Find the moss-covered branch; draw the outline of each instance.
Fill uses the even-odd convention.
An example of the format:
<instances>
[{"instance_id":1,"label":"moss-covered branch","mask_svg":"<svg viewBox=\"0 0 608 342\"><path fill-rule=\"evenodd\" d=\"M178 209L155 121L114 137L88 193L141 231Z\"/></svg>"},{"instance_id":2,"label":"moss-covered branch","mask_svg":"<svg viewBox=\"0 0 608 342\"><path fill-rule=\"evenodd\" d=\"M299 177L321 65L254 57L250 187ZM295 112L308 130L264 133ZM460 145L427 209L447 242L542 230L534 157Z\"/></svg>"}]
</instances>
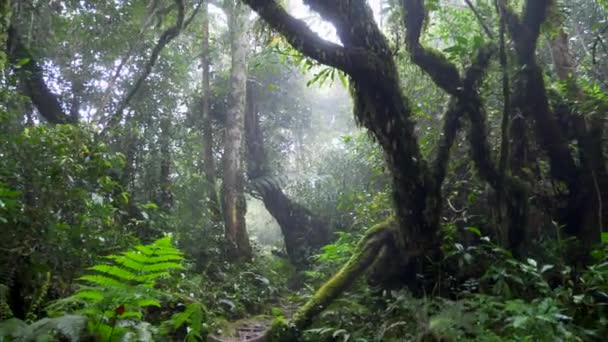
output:
<instances>
[{"instance_id":1,"label":"moss-covered branch","mask_svg":"<svg viewBox=\"0 0 608 342\"><path fill-rule=\"evenodd\" d=\"M404 10L404 14L403 18L406 29L406 37L407 47L411 57L412 61L425 71L439 87L452 95L457 95L461 92L462 86L462 80L457 68L454 64L448 61L446 57L439 52L422 46L420 42L420 38L425 20L427 15L423 0L402 0L402 5Z\"/></svg>"},{"instance_id":2,"label":"moss-covered branch","mask_svg":"<svg viewBox=\"0 0 608 342\"><path fill-rule=\"evenodd\" d=\"M335 275L319 288L312 298L296 312L292 320L289 325L277 323L273 328L270 334L277 340L282 341L287 341L299 334L313 322L314 318L329 306L332 302L352 285L374 262L381 253L382 249L395 240L396 229L395 231L396 222L394 218L390 218L383 222L378 224L370 229L361 240L356 248L355 252L349 260ZM290 338L284 338L289 335Z\"/></svg>"},{"instance_id":3,"label":"moss-covered branch","mask_svg":"<svg viewBox=\"0 0 608 342\"><path fill-rule=\"evenodd\" d=\"M340 69L348 73L352 73L362 69L373 69L371 66L379 61L376 56L361 48L343 46L333 43L322 38L309 27L305 22L290 15L278 1L274 0L243 0L254 10L274 29L283 35L288 42L297 50L321 63Z\"/></svg>"}]
</instances>

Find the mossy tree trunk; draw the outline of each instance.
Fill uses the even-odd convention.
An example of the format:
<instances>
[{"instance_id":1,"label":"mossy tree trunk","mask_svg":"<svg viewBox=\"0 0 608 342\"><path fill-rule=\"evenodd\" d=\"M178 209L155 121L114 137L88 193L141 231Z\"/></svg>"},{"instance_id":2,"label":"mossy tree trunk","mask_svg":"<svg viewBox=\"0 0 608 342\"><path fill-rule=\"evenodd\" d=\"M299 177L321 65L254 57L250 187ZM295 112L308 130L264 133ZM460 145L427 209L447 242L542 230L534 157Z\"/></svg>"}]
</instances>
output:
<instances>
[{"instance_id":1,"label":"mossy tree trunk","mask_svg":"<svg viewBox=\"0 0 608 342\"><path fill-rule=\"evenodd\" d=\"M223 213L225 226L226 250L228 257L234 260L251 260L252 252L245 223L246 203L244 191L243 146L245 115L247 71L247 46L248 42L247 31L248 12L245 6L238 1L227 1L226 6L229 22L232 61L231 67L230 90L225 129L223 164L223 183L222 187Z\"/></svg>"},{"instance_id":2,"label":"mossy tree trunk","mask_svg":"<svg viewBox=\"0 0 608 342\"><path fill-rule=\"evenodd\" d=\"M371 266L384 264L377 256L389 257L407 276L402 280L408 283L428 260L439 260L439 215L443 204L441 186L445 177L450 148L460 128L460 120L465 114L471 125L468 134L471 155L480 178L489 184L504 200L509 221L508 244L514 250L518 250L524 239L524 230L527 222L528 202L540 173L530 178L521 170L533 159L546 156L550 166L550 179L566 184L571 209L589 208L590 212L598 211L590 197L589 182L593 180L600 183L603 176L580 178L586 174L603 174L600 142L603 135L600 125L589 125L578 138L580 148L585 151L581 156L581 165L576 164L549 104L542 71L535 59L536 43L551 0L527 0L520 19L502 0L498 1L500 15L505 24L502 37L508 30L514 43L518 70L513 87L514 96L505 96L505 118L522 116L522 120L512 123L510 132L504 124L502 142L519 139L518 143L502 150L512 159L509 166L504 157L494 159L488 137L487 116L478 88L493 51L494 42L474 53L478 56L472 66L461 75L457 67L440 54L421 45L420 39L427 16L424 0L402 0L407 47L413 62L429 75L436 85L452 96L436 158L431 166L422 158L414 131L411 108L400 90L397 69L387 42L374 21L372 12L365 0L304 0L305 4L335 26L342 45L323 40L303 22L291 16L275 0L245 0L270 26L284 35L288 42L305 55L349 74L357 121L365 126L382 147L393 179L396 226L380 248L373 248L378 240L366 235L349 264L317 292L314 298L296 315L295 326L301 329L356 277ZM599 239L598 224L582 224L590 215L571 210L561 221L580 238L587 248ZM531 155L527 138L534 138L543 153ZM504 85L503 93L509 95L509 82ZM503 72L506 76L507 61L503 58ZM368 261L370 253L375 261ZM594 219L602 221L600 214ZM585 169L586 164L596 165Z\"/></svg>"},{"instance_id":3,"label":"mossy tree trunk","mask_svg":"<svg viewBox=\"0 0 608 342\"><path fill-rule=\"evenodd\" d=\"M321 295L315 304L307 305L300 317L308 317L302 321L308 323L319 307L323 308L338 294L350 285L354 279L373 264L386 264L376 259L380 255L391 260L393 264L400 265L394 277L386 276L387 280L397 279L413 287L421 286L416 281L416 274L421 271L431 262L439 260L440 254L439 216L441 208L441 185L443 181L450 150L459 127L460 118L463 110L460 106L452 105L446 116L445 135L441 150L432 167L423 159L414 130L411 107L401 91L397 68L387 41L376 24L371 10L365 1L333 1L309 0L304 2L336 27L342 46L324 40L308 28L305 23L292 17L276 1L245 1L253 8L275 29L282 33L292 45L306 55L320 62L340 69L349 76L357 121L367 128L382 148L393 179L393 195L396 213L395 226L391 231L390 243L394 248L377 248L367 249L368 242L375 247L379 241L366 236L360 246L367 252L356 254L350 264L339 277L341 286L329 286L337 294L328 296ZM483 73L472 72L471 83L475 85ZM389 240L380 239L386 247ZM483 70L484 64L474 70Z\"/></svg>"},{"instance_id":4,"label":"mossy tree trunk","mask_svg":"<svg viewBox=\"0 0 608 342\"><path fill-rule=\"evenodd\" d=\"M329 242L330 236L328 221L316 215L306 208L289 198L283 191L270 170L265 149L264 137L260 124L260 115L255 104L256 92L255 86L251 81L248 85L246 121L247 158L248 162L247 174L256 191L262 199L266 208L279 224L284 240L287 253L292 264L298 268L302 268L308 264L308 258L322 246Z\"/></svg>"},{"instance_id":5,"label":"mossy tree trunk","mask_svg":"<svg viewBox=\"0 0 608 342\"><path fill-rule=\"evenodd\" d=\"M562 209L556 220L565 227L567 233L576 237L580 244L575 257L577 262L584 263L595 244L599 243L602 229L602 213L600 207L602 193L599 185L605 182L606 173L602 151L603 123L592 117L588 122L577 112L570 118L574 124L575 139L579 149L578 164L570 151L570 139L558 121L556 113L550 106L542 69L536 59L536 45L540 34L541 26L548 16L552 0L528 1L525 5L521 17L515 14L501 1L502 12L506 19L511 37L513 39L519 71L516 82L521 95L514 101L514 106L520 110L525 120L532 123L536 139L549 161L551 178L555 181L563 183L567 189L566 197L567 207ZM567 56L561 55L559 63L567 63ZM558 78L567 74L565 69L558 72ZM574 66L562 66L566 69Z\"/></svg>"}]
</instances>

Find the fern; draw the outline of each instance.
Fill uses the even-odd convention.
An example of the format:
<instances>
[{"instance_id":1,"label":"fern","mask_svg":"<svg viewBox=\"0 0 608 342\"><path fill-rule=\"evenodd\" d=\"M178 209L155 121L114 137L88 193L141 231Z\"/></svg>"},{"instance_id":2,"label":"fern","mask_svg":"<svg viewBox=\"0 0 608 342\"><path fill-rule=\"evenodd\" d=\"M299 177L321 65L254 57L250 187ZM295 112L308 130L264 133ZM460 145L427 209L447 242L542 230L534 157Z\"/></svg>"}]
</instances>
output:
<instances>
[{"instance_id":1,"label":"fern","mask_svg":"<svg viewBox=\"0 0 608 342\"><path fill-rule=\"evenodd\" d=\"M61 313L71 310L74 306L79 307L76 311L90 317L89 330L104 340L111 340L128 332L126 329L119 327L118 321L137 320L142 320L145 308L153 306L160 307L162 297L166 294L155 287L160 279L170 277L173 271L185 269L183 265L185 261L183 253L173 247L169 236L156 241L151 244L135 246L132 250L106 257L109 262L89 267L89 273L79 278L82 283L77 292L70 297L57 301L46 309L52 312Z\"/></svg>"}]
</instances>

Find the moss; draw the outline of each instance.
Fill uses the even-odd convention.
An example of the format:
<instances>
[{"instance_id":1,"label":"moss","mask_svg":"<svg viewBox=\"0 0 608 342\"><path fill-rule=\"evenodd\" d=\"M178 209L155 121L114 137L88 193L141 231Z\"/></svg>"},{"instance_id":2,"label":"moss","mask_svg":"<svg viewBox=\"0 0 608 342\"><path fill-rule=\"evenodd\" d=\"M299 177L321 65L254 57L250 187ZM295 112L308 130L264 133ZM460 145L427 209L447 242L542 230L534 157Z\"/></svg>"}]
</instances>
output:
<instances>
[{"instance_id":1,"label":"moss","mask_svg":"<svg viewBox=\"0 0 608 342\"><path fill-rule=\"evenodd\" d=\"M282 317L276 317L273 321L270 329L266 337L268 342L281 342L298 341L297 332L294 325L289 322L288 320L281 316Z\"/></svg>"},{"instance_id":2,"label":"moss","mask_svg":"<svg viewBox=\"0 0 608 342\"><path fill-rule=\"evenodd\" d=\"M14 317L14 315L10 307L7 302L7 297L9 290L9 289L6 285L2 284L0 284L0 321L6 320Z\"/></svg>"},{"instance_id":3,"label":"moss","mask_svg":"<svg viewBox=\"0 0 608 342\"><path fill-rule=\"evenodd\" d=\"M344 266L329 280L319 288L315 294L301 309L297 311L292 322L294 327L299 331L307 327L317 315L321 312L336 298L353 284L355 280L373 264L389 237L394 237L395 218L391 217L385 221L376 225L369 230L359 243L354 254Z\"/></svg>"}]
</instances>

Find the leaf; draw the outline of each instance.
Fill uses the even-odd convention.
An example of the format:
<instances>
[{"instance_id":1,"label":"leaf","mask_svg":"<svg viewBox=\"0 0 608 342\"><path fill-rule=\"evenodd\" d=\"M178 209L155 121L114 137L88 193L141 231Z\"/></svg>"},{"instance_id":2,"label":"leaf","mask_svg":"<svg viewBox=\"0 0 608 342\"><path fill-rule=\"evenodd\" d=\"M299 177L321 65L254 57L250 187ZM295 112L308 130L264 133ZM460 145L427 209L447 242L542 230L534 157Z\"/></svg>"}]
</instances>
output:
<instances>
[{"instance_id":1,"label":"leaf","mask_svg":"<svg viewBox=\"0 0 608 342\"><path fill-rule=\"evenodd\" d=\"M228 306L231 311L235 309L236 308L236 304L232 301L228 299L221 299L217 302L220 304L224 304Z\"/></svg>"},{"instance_id":2,"label":"leaf","mask_svg":"<svg viewBox=\"0 0 608 342\"><path fill-rule=\"evenodd\" d=\"M8 340L9 337L15 338L22 335L26 330L28 326L25 322L16 318L12 318L7 320L0 322L0 341Z\"/></svg>"},{"instance_id":3,"label":"leaf","mask_svg":"<svg viewBox=\"0 0 608 342\"><path fill-rule=\"evenodd\" d=\"M83 290L76 293L73 297L77 298L94 300L95 301L99 301L103 299L104 295L102 292L97 290L92 289L90 290Z\"/></svg>"},{"instance_id":4,"label":"leaf","mask_svg":"<svg viewBox=\"0 0 608 342\"><path fill-rule=\"evenodd\" d=\"M464 229L480 237L482 236L480 229L476 227L470 226L468 227L467 227Z\"/></svg>"},{"instance_id":5,"label":"leaf","mask_svg":"<svg viewBox=\"0 0 608 342\"><path fill-rule=\"evenodd\" d=\"M524 316L520 315L512 318L512 322L511 325L515 328L520 328L526 324L529 319L527 316Z\"/></svg>"},{"instance_id":6,"label":"leaf","mask_svg":"<svg viewBox=\"0 0 608 342\"><path fill-rule=\"evenodd\" d=\"M344 88L348 88L348 80L345 73L339 70L338 75L341 83Z\"/></svg>"},{"instance_id":7,"label":"leaf","mask_svg":"<svg viewBox=\"0 0 608 342\"><path fill-rule=\"evenodd\" d=\"M112 286L116 287L120 287L124 284L123 283L117 280L101 275L86 275L79 278L77 279L90 282L90 283L104 287Z\"/></svg>"},{"instance_id":8,"label":"leaf","mask_svg":"<svg viewBox=\"0 0 608 342\"><path fill-rule=\"evenodd\" d=\"M80 341L85 329L87 320L86 317L79 315L66 315L59 317L50 319L48 318L37 321L30 326L31 332L24 340L29 341L38 341L38 336L51 335L54 330L55 330L72 341Z\"/></svg>"},{"instance_id":9,"label":"leaf","mask_svg":"<svg viewBox=\"0 0 608 342\"><path fill-rule=\"evenodd\" d=\"M278 45L282 40L282 36L280 35L275 35L272 40L268 43L268 46L272 47Z\"/></svg>"},{"instance_id":10,"label":"leaf","mask_svg":"<svg viewBox=\"0 0 608 342\"><path fill-rule=\"evenodd\" d=\"M126 281L134 279L138 276L135 274L125 269L118 266L110 265L96 265L88 269L101 272L115 277L121 280Z\"/></svg>"},{"instance_id":11,"label":"leaf","mask_svg":"<svg viewBox=\"0 0 608 342\"><path fill-rule=\"evenodd\" d=\"M546 264L548 265L543 265L540 271L541 274L554 268L556 266L552 265Z\"/></svg>"},{"instance_id":12,"label":"leaf","mask_svg":"<svg viewBox=\"0 0 608 342\"><path fill-rule=\"evenodd\" d=\"M140 307L145 307L150 306L161 307L161 304L159 300L151 298L143 298L145 299L140 299L136 301L136 305Z\"/></svg>"},{"instance_id":13,"label":"leaf","mask_svg":"<svg viewBox=\"0 0 608 342\"><path fill-rule=\"evenodd\" d=\"M25 65L29 63L30 63L31 59L29 58L23 58L19 60L16 64L16 66L20 67Z\"/></svg>"}]
</instances>

